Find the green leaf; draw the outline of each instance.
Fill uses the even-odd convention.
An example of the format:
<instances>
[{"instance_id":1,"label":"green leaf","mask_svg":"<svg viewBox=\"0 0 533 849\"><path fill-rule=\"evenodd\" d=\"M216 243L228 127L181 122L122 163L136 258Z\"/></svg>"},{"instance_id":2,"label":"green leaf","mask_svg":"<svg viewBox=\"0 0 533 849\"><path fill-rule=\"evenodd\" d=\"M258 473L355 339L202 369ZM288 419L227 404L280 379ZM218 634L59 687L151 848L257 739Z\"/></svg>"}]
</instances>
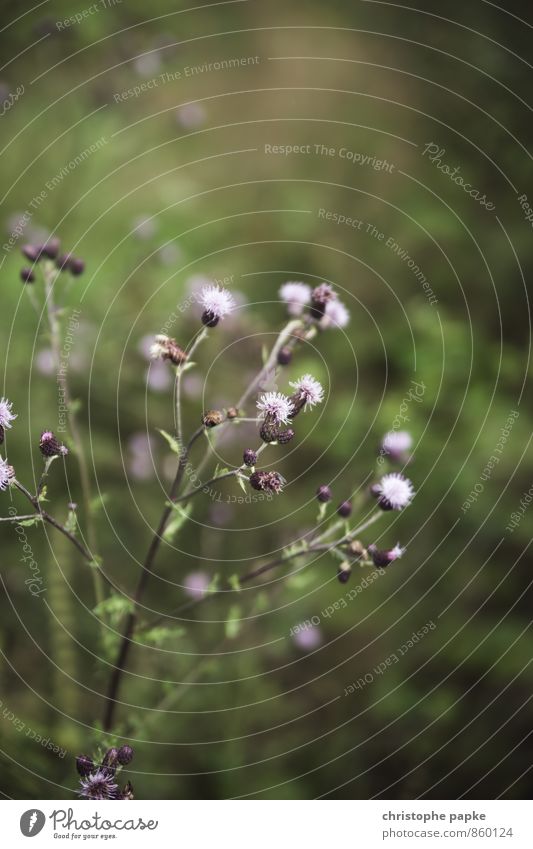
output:
<instances>
[{"instance_id":1,"label":"green leaf","mask_svg":"<svg viewBox=\"0 0 533 849\"><path fill-rule=\"evenodd\" d=\"M108 493L101 493L96 496L90 501L89 505L89 509L92 515L94 515L99 512L103 508L105 504L109 502L110 497Z\"/></svg>"},{"instance_id":2,"label":"green leaf","mask_svg":"<svg viewBox=\"0 0 533 849\"><path fill-rule=\"evenodd\" d=\"M118 625L123 617L132 611L134 607L133 603L129 600L117 594L113 594L92 608L98 618L108 618L110 623L114 626Z\"/></svg>"},{"instance_id":3,"label":"green leaf","mask_svg":"<svg viewBox=\"0 0 533 849\"><path fill-rule=\"evenodd\" d=\"M45 484L38 496L38 501L40 502L44 502L48 501L47 497L47 487Z\"/></svg>"},{"instance_id":4,"label":"green leaf","mask_svg":"<svg viewBox=\"0 0 533 849\"><path fill-rule=\"evenodd\" d=\"M247 480L247 478L241 475L237 475L236 477L239 484L242 490L245 494L246 495L247 493L247 489L245 484L245 480Z\"/></svg>"},{"instance_id":5,"label":"green leaf","mask_svg":"<svg viewBox=\"0 0 533 849\"><path fill-rule=\"evenodd\" d=\"M42 521L42 517L40 515L36 515L36 516L30 519L24 520L17 523L19 526L24 527L30 527L35 525L39 523L38 522Z\"/></svg>"},{"instance_id":6,"label":"green leaf","mask_svg":"<svg viewBox=\"0 0 533 849\"><path fill-rule=\"evenodd\" d=\"M241 591L241 586L239 577L237 574L233 574L229 579L228 582L231 588L236 591L239 592Z\"/></svg>"},{"instance_id":7,"label":"green leaf","mask_svg":"<svg viewBox=\"0 0 533 849\"><path fill-rule=\"evenodd\" d=\"M322 502L319 507L319 511L317 516L316 523L319 524L325 517L327 510L327 503Z\"/></svg>"},{"instance_id":8,"label":"green leaf","mask_svg":"<svg viewBox=\"0 0 533 849\"><path fill-rule=\"evenodd\" d=\"M176 438L171 435L163 429L158 429L161 434L167 442L171 450L179 457L181 453L180 447L179 443Z\"/></svg>"},{"instance_id":9,"label":"green leaf","mask_svg":"<svg viewBox=\"0 0 533 849\"><path fill-rule=\"evenodd\" d=\"M190 503L183 509L180 504L171 503L170 506L172 506L174 511L174 515L163 532L163 539L168 542L172 542L175 536L189 517L192 510L192 506Z\"/></svg>"},{"instance_id":10,"label":"green leaf","mask_svg":"<svg viewBox=\"0 0 533 849\"><path fill-rule=\"evenodd\" d=\"M228 618L225 624L225 634L228 639L235 639L238 635L241 629L242 624L240 607L237 605L233 605L229 611Z\"/></svg>"},{"instance_id":11,"label":"green leaf","mask_svg":"<svg viewBox=\"0 0 533 849\"><path fill-rule=\"evenodd\" d=\"M184 636L186 632L184 628L178 626L172 627L158 626L138 634L138 638L144 642L152 645L161 646L166 641L176 638L180 638Z\"/></svg>"},{"instance_id":12,"label":"green leaf","mask_svg":"<svg viewBox=\"0 0 533 849\"><path fill-rule=\"evenodd\" d=\"M220 577L218 573L215 573L209 584L207 588L207 593L214 593L218 592L220 585Z\"/></svg>"}]
</instances>

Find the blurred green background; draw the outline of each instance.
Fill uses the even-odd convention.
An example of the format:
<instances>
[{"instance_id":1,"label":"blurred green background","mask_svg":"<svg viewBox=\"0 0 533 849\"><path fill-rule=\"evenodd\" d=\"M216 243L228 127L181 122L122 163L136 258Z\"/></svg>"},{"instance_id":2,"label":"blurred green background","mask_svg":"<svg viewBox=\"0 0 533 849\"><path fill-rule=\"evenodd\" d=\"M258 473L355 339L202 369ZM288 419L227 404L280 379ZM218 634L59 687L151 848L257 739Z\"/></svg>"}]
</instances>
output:
<instances>
[{"instance_id":1,"label":"blurred green background","mask_svg":"<svg viewBox=\"0 0 533 849\"><path fill-rule=\"evenodd\" d=\"M417 449L408 472L419 494L407 512L386 517L364 541L408 546L404 559L332 617L321 613L347 591L336 580L336 561L326 555L284 581L280 570L263 586L213 599L173 621L170 635L132 652L116 729L137 751L129 773L138 798L317 797L526 797L531 790L530 514L510 533L506 527L532 482L528 398L530 317L526 288L531 262L531 228L517 198L530 190L530 29L521 3L425 3L420 10L373 2L229 2L188 9L190 4L128 1L96 7L78 22L65 19L91 6L64 0L23 14L19 2L5 2L1 40L5 62L0 78L4 100L22 84L24 92L2 116L2 393L14 402L18 418L3 447L20 480L31 488L40 474L39 433L57 426L57 387L45 322L19 281L21 243L53 233L88 265L83 278L61 278L57 293L68 315L80 309L68 373L90 466L101 557L110 579L131 594L169 483L169 455L157 428L173 430L173 392L165 369L147 370L146 343L205 278L229 278L241 308L209 336L184 382L186 430L197 427L203 409L235 402L286 318L277 290L285 280L332 281L352 314L346 332L328 330L299 354L278 380L279 389L309 370L328 387L327 405L300 420L292 449L270 448L273 463L290 482L285 494L270 503L236 506L223 499L240 491L233 481L222 488L222 502L196 499L191 522L161 554L145 600L147 617L172 611L187 600L187 575L225 580L259 562L314 525L316 485L331 480L337 501L349 496L373 474L379 439L390 428L413 381L424 384L423 398L406 412ZM30 596L14 527L1 525L2 606L0 696L1 792L13 798L71 798L77 785L74 756L95 748L115 638L98 634L91 571L59 535L28 527L28 538L47 587L41 599ZM49 511L65 520L68 502L81 500L75 457L53 465L48 482ZM384 662L429 621L437 627L372 683L346 697L343 689ZM461 508L481 477L512 411L520 412L495 468L469 510ZM445 151L440 158L495 205L488 211L423 154L430 143ZM237 463L254 432L243 424L221 443L221 463ZM170 333L185 347L199 329L195 306L181 312ZM390 238L421 268L437 300L431 304L408 262L386 245ZM321 620L307 646L289 636L292 627L314 616ZM311 145L311 154L266 154L265 145ZM338 154L344 148L391 164L379 170ZM321 209L360 220L360 229L322 219ZM16 222L29 210L25 236L5 249ZM28 728L66 751L64 758L36 742ZM185 70L231 59L247 60L237 67ZM42 305L42 283L34 284L35 300ZM1 515L7 516L9 493L3 493ZM316 155L315 144L335 151Z\"/></svg>"}]
</instances>

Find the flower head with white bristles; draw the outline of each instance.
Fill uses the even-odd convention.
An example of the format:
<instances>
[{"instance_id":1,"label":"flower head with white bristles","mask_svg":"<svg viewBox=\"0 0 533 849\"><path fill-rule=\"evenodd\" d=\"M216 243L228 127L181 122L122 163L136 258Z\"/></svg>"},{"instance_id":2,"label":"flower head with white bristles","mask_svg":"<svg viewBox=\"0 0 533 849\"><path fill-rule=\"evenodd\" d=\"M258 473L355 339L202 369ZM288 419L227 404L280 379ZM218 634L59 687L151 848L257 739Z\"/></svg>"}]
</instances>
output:
<instances>
[{"instance_id":1,"label":"flower head with white bristles","mask_svg":"<svg viewBox=\"0 0 533 849\"><path fill-rule=\"evenodd\" d=\"M6 490L14 477L14 469L7 461L0 457L0 491Z\"/></svg>"},{"instance_id":2,"label":"flower head with white bristles","mask_svg":"<svg viewBox=\"0 0 533 849\"><path fill-rule=\"evenodd\" d=\"M350 313L344 304L338 300L329 300L326 305L324 316L320 321L320 325L321 329L341 329L347 326L350 320Z\"/></svg>"},{"instance_id":3,"label":"flower head with white bristles","mask_svg":"<svg viewBox=\"0 0 533 849\"><path fill-rule=\"evenodd\" d=\"M16 417L16 415L12 413L12 402L10 402L6 399L2 397L0 400L0 427L5 428L11 428L11 423Z\"/></svg>"},{"instance_id":4,"label":"flower head with white bristles","mask_svg":"<svg viewBox=\"0 0 533 849\"><path fill-rule=\"evenodd\" d=\"M381 447L383 453L395 460L399 460L406 459L407 452L409 451L413 443L413 439L408 431L390 431L383 438Z\"/></svg>"},{"instance_id":5,"label":"flower head with white bristles","mask_svg":"<svg viewBox=\"0 0 533 849\"><path fill-rule=\"evenodd\" d=\"M279 294L283 301L287 302L288 311L291 316L297 316L301 315L305 307L310 303L311 297L311 287L304 283L293 281L289 281L280 287Z\"/></svg>"},{"instance_id":6,"label":"flower head with white bristles","mask_svg":"<svg viewBox=\"0 0 533 849\"><path fill-rule=\"evenodd\" d=\"M203 324L209 327L213 327L217 325L219 321L231 312L235 304L234 298L228 290L223 288L218 285L207 285L202 288L200 295L200 299L203 309L202 320Z\"/></svg>"},{"instance_id":7,"label":"flower head with white bristles","mask_svg":"<svg viewBox=\"0 0 533 849\"><path fill-rule=\"evenodd\" d=\"M374 563L377 567L383 568L389 565L389 564L402 557L405 552L405 548L400 547L399 543L390 550L384 550L378 549L376 545L372 544L368 546L368 552L371 556Z\"/></svg>"},{"instance_id":8,"label":"flower head with white bristles","mask_svg":"<svg viewBox=\"0 0 533 849\"><path fill-rule=\"evenodd\" d=\"M378 484L372 489L376 496L377 494L379 506L384 510L400 510L409 505L415 493L411 481L399 473L393 473L383 476Z\"/></svg>"},{"instance_id":9,"label":"flower head with white bristles","mask_svg":"<svg viewBox=\"0 0 533 849\"><path fill-rule=\"evenodd\" d=\"M259 398L257 405L262 417L278 424L286 424L290 422L290 418L293 410L293 405L291 399L287 396L279 392L271 391L262 394Z\"/></svg>"},{"instance_id":10,"label":"flower head with white bristles","mask_svg":"<svg viewBox=\"0 0 533 849\"><path fill-rule=\"evenodd\" d=\"M114 772L104 767L88 775L80 780L81 789L78 791L81 798L93 800L111 800L119 798L119 789L114 777Z\"/></svg>"},{"instance_id":11,"label":"flower head with white bristles","mask_svg":"<svg viewBox=\"0 0 533 849\"><path fill-rule=\"evenodd\" d=\"M290 382L291 387L295 390L292 400L296 410L306 409L322 402L324 395L324 391L322 386L319 381L313 378L311 374L306 374L294 382Z\"/></svg>"}]
</instances>

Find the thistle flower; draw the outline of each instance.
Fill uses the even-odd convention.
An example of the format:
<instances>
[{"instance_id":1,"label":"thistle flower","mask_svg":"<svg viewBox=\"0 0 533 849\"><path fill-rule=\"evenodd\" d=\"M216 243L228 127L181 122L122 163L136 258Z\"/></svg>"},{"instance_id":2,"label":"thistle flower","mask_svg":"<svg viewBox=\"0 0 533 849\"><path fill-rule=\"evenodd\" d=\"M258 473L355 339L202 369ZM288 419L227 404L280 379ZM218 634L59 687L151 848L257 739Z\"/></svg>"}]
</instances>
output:
<instances>
[{"instance_id":1,"label":"thistle flower","mask_svg":"<svg viewBox=\"0 0 533 849\"><path fill-rule=\"evenodd\" d=\"M292 415L299 413L302 409L306 410L308 406L312 407L322 402L324 395L324 390L320 383L310 374L306 374L298 380L294 382L290 382L290 386L296 390L290 400L293 406Z\"/></svg>"},{"instance_id":2,"label":"thistle flower","mask_svg":"<svg viewBox=\"0 0 533 849\"><path fill-rule=\"evenodd\" d=\"M134 755L134 751L132 747L128 745L123 745L118 749L117 758L119 763L123 766L128 765L132 760Z\"/></svg>"},{"instance_id":3,"label":"thistle flower","mask_svg":"<svg viewBox=\"0 0 533 849\"><path fill-rule=\"evenodd\" d=\"M179 366L183 365L187 361L188 356L184 350L176 343L175 339L169 337L165 335L160 334L155 337L154 342L150 347L149 351L151 359L158 359L171 361L174 365Z\"/></svg>"},{"instance_id":4,"label":"thistle flower","mask_svg":"<svg viewBox=\"0 0 533 849\"><path fill-rule=\"evenodd\" d=\"M27 245L22 246L21 251L24 256L33 263L38 262L41 257L41 250L39 246L34 245L30 244L25 244Z\"/></svg>"},{"instance_id":5,"label":"thistle flower","mask_svg":"<svg viewBox=\"0 0 533 849\"><path fill-rule=\"evenodd\" d=\"M230 313L233 308L235 303L233 297L229 291L217 285L209 285L202 288L200 295L200 301L203 307L202 322L206 327L213 327L217 325L220 320Z\"/></svg>"},{"instance_id":6,"label":"thistle flower","mask_svg":"<svg viewBox=\"0 0 533 849\"><path fill-rule=\"evenodd\" d=\"M329 300L326 305L323 317L320 321L320 329L341 329L347 326L350 320L350 313L344 304L339 300Z\"/></svg>"},{"instance_id":7,"label":"thistle flower","mask_svg":"<svg viewBox=\"0 0 533 849\"><path fill-rule=\"evenodd\" d=\"M252 449L246 449L243 453L243 464L248 467L252 467L256 465L257 461L257 452Z\"/></svg>"},{"instance_id":8,"label":"thistle flower","mask_svg":"<svg viewBox=\"0 0 533 849\"><path fill-rule=\"evenodd\" d=\"M277 424L288 424L293 410L293 404L290 398L282 393L271 391L261 395L257 403L257 407L265 419L268 418L273 422Z\"/></svg>"},{"instance_id":9,"label":"thistle flower","mask_svg":"<svg viewBox=\"0 0 533 849\"><path fill-rule=\"evenodd\" d=\"M11 422L15 420L17 416L12 413L12 404L13 403L2 397L0 400L0 426L5 429L6 428L11 428Z\"/></svg>"},{"instance_id":10,"label":"thistle flower","mask_svg":"<svg viewBox=\"0 0 533 849\"><path fill-rule=\"evenodd\" d=\"M224 419L224 416L222 412L217 410L209 410L203 413L202 421L205 428L212 428L217 426L221 424Z\"/></svg>"},{"instance_id":11,"label":"thistle flower","mask_svg":"<svg viewBox=\"0 0 533 849\"><path fill-rule=\"evenodd\" d=\"M118 786L115 781L114 776L107 768L100 768L80 780L81 789L78 791L81 798L93 800L112 800L118 798L119 790Z\"/></svg>"},{"instance_id":12,"label":"thistle flower","mask_svg":"<svg viewBox=\"0 0 533 849\"><path fill-rule=\"evenodd\" d=\"M279 430L277 440L280 445L284 445L289 443L295 437L295 432L291 427L280 432Z\"/></svg>"},{"instance_id":13,"label":"thistle flower","mask_svg":"<svg viewBox=\"0 0 533 849\"><path fill-rule=\"evenodd\" d=\"M411 481L399 473L392 473L384 476L379 483L372 488L372 492L378 499L379 506L384 510L401 510L410 503L415 493Z\"/></svg>"},{"instance_id":14,"label":"thistle flower","mask_svg":"<svg viewBox=\"0 0 533 849\"><path fill-rule=\"evenodd\" d=\"M278 472L272 471L255 471L249 478L250 485L256 490L261 491L273 492L278 495L282 490L285 483L284 479Z\"/></svg>"},{"instance_id":15,"label":"thistle flower","mask_svg":"<svg viewBox=\"0 0 533 849\"><path fill-rule=\"evenodd\" d=\"M388 456L395 461L404 461L408 459L408 453L412 445L413 441L409 432L405 431L389 431L384 437L381 444L381 449L382 453Z\"/></svg>"},{"instance_id":16,"label":"thistle flower","mask_svg":"<svg viewBox=\"0 0 533 849\"><path fill-rule=\"evenodd\" d=\"M352 511L352 505L350 501L346 500L340 504L337 510L338 515L343 518L347 518L351 515Z\"/></svg>"},{"instance_id":17,"label":"thistle flower","mask_svg":"<svg viewBox=\"0 0 533 849\"><path fill-rule=\"evenodd\" d=\"M332 498L332 493L330 487L326 485L322 485L318 487L316 492L316 496L319 502L324 503L329 502Z\"/></svg>"},{"instance_id":18,"label":"thistle flower","mask_svg":"<svg viewBox=\"0 0 533 849\"><path fill-rule=\"evenodd\" d=\"M14 469L7 461L0 457L0 491L4 491L7 489L15 475Z\"/></svg>"},{"instance_id":19,"label":"thistle flower","mask_svg":"<svg viewBox=\"0 0 533 849\"><path fill-rule=\"evenodd\" d=\"M80 755L76 757L76 766L78 772L81 777L86 777L92 773L95 769L94 763L92 759L85 755Z\"/></svg>"},{"instance_id":20,"label":"thistle flower","mask_svg":"<svg viewBox=\"0 0 533 849\"><path fill-rule=\"evenodd\" d=\"M69 453L67 447L60 442L52 431L43 431L41 435L39 446L41 452L43 456L48 458L61 455L65 456Z\"/></svg>"},{"instance_id":21,"label":"thistle flower","mask_svg":"<svg viewBox=\"0 0 533 849\"><path fill-rule=\"evenodd\" d=\"M309 304L311 296L311 288L307 284L300 282L294 282L290 281L282 285L279 291L279 294L283 301L287 303L288 311L291 316L297 316L301 315L305 307Z\"/></svg>"},{"instance_id":22,"label":"thistle flower","mask_svg":"<svg viewBox=\"0 0 533 849\"><path fill-rule=\"evenodd\" d=\"M335 300L337 296L331 285L327 283L321 284L312 291L311 298L311 315L317 319L322 319L325 314L327 305L330 301Z\"/></svg>"},{"instance_id":23,"label":"thistle flower","mask_svg":"<svg viewBox=\"0 0 533 849\"><path fill-rule=\"evenodd\" d=\"M31 268L23 267L20 272L20 277L23 282L28 283L33 283L35 280L35 275Z\"/></svg>"},{"instance_id":24,"label":"thistle flower","mask_svg":"<svg viewBox=\"0 0 533 849\"><path fill-rule=\"evenodd\" d=\"M401 548L398 544L390 550L379 550L375 544L368 545L368 552L371 556L374 563L377 567L385 568L387 566L395 560L403 556L405 549Z\"/></svg>"}]
</instances>

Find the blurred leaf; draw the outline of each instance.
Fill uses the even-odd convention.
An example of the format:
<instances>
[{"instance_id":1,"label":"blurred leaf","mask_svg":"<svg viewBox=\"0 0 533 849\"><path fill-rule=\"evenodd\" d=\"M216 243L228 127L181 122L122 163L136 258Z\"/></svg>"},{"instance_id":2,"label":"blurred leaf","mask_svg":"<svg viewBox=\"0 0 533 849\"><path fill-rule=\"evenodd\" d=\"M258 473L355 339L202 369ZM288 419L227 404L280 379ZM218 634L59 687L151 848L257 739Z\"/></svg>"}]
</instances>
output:
<instances>
[{"instance_id":1,"label":"blurred leaf","mask_svg":"<svg viewBox=\"0 0 533 849\"><path fill-rule=\"evenodd\" d=\"M233 605L229 611L228 618L225 625L225 634L228 639L235 639L238 635L242 626L240 605Z\"/></svg>"},{"instance_id":2,"label":"blurred leaf","mask_svg":"<svg viewBox=\"0 0 533 849\"><path fill-rule=\"evenodd\" d=\"M175 514L168 524L163 534L163 539L168 542L172 542L176 534L187 520L192 510L192 506L190 503L183 509L180 504L171 504Z\"/></svg>"},{"instance_id":3,"label":"blurred leaf","mask_svg":"<svg viewBox=\"0 0 533 849\"><path fill-rule=\"evenodd\" d=\"M163 429L158 429L159 433L164 437L173 453L179 457L181 452L179 444L176 438L171 435Z\"/></svg>"}]
</instances>

